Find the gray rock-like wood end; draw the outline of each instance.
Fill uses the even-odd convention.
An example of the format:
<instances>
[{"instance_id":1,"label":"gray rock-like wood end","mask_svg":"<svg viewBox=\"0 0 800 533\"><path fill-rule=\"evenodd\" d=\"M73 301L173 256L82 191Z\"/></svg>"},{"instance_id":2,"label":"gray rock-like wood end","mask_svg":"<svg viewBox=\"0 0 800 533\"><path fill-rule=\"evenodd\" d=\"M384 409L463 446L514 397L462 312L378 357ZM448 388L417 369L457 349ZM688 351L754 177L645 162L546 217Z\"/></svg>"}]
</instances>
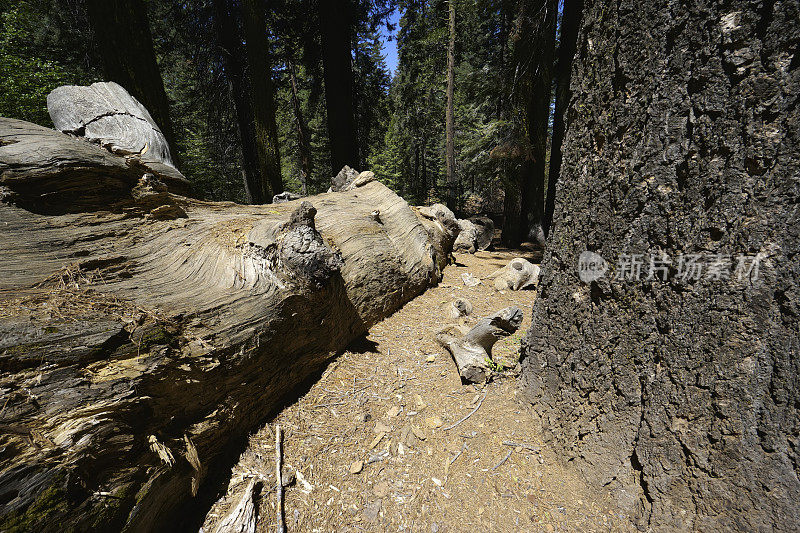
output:
<instances>
[{"instance_id":1,"label":"gray rock-like wood end","mask_svg":"<svg viewBox=\"0 0 800 533\"><path fill-rule=\"evenodd\" d=\"M62 132L80 136L97 143L118 155L127 155L140 154L144 160L157 162L174 167L169 147L165 137L144 106L116 82L98 82L88 86L61 86L53 90L47 97L47 108L56 129Z\"/></svg>"},{"instance_id":2,"label":"gray rock-like wood end","mask_svg":"<svg viewBox=\"0 0 800 533\"><path fill-rule=\"evenodd\" d=\"M149 171L138 156L114 154L94 143L20 121L0 118L0 225L3 229L3 255L0 263L0 389L3 398L0 426L0 530L106 530L151 531L166 523L181 504L191 499L226 445L254 428L284 396L368 328L440 280L456 235L447 216L425 216L376 180L347 190L274 205L250 206L196 200L170 193L176 183Z\"/></svg>"},{"instance_id":3,"label":"gray rock-like wood end","mask_svg":"<svg viewBox=\"0 0 800 533\"><path fill-rule=\"evenodd\" d=\"M523 319L523 313L518 307L510 306L480 320L476 325L460 338L451 334L453 327L449 326L437 333L436 340L451 353L463 380L473 383L485 383L491 375L492 371L490 367L492 346L501 338L509 336L516 332L522 323Z\"/></svg>"},{"instance_id":4,"label":"gray rock-like wood end","mask_svg":"<svg viewBox=\"0 0 800 533\"><path fill-rule=\"evenodd\" d=\"M522 290L530 288L534 288L538 285L540 274L540 267L523 258L514 258L504 267L487 276L487 279L494 279L494 288L499 291L504 290Z\"/></svg>"},{"instance_id":5,"label":"gray rock-like wood end","mask_svg":"<svg viewBox=\"0 0 800 533\"><path fill-rule=\"evenodd\" d=\"M473 254L478 251L486 250L491 246L495 227L493 221L487 217L474 217L469 219L459 219L458 222L461 230L454 244L454 251Z\"/></svg>"}]
</instances>

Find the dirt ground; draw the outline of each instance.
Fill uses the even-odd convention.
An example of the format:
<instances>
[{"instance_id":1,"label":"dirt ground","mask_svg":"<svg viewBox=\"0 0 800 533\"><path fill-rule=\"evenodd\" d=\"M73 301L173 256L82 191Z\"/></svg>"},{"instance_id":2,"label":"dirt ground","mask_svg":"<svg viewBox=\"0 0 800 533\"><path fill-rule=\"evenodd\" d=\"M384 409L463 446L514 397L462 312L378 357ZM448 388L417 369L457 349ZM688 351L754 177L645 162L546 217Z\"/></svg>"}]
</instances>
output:
<instances>
[{"instance_id":1,"label":"dirt ground","mask_svg":"<svg viewBox=\"0 0 800 533\"><path fill-rule=\"evenodd\" d=\"M297 471L297 481L286 489L284 502L286 531L319 532L375 531L438 532L634 531L629 519L617 512L609 495L593 492L540 441L540 430L517 391L515 370L521 339L529 327L536 291L495 291L490 279L475 287L466 287L460 275L466 271L480 279L506 264L516 254L504 251L458 254L456 264L447 268L443 281L370 330L367 338L336 359L308 392L250 438L249 446L233 469L227 493L210 509L202 530L211 533L240 500L251 478L261 479L264 487L257 499L259 532L276 531L274 424L282 426L284 471ZM440 309L458 296L469 300L474 308L468 324L511 304L522 308L526 319L518 333L495 344L493 359L505 368L485 387L463 386L450 355L433 340L434 331L451 322ZM468 418L451 429L446 429L471 413Z\"/></svg>"}]
</instances>

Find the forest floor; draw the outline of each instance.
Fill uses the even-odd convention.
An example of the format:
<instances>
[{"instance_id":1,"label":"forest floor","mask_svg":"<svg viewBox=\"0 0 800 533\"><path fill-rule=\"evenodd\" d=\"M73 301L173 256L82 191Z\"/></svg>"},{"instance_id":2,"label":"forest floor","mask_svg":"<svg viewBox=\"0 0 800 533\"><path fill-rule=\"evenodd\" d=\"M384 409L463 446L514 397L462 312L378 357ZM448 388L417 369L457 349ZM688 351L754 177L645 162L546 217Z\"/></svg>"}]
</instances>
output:
<instances>
[{"instance_id":1,"label":"forest floor","mask_svg":"<svg viewBox=\"0 0 800 533\"><path fill-rule=\"evenodd\" d=\"M257 503L257 532L276 531L274 423L284 429L283 462L286 470L297 472L297 479L284 493L286 531L319 532L377 531L438 532L635 531L627 517L619 513L609 495L590 490L584 481L539 440L541 431L517 387L515 369L521 340L529 326L536 291L496 291L490 279L473 288L464 285L460 274L468 272L481 280L521 252L496 251L456 255L456 265L447 267L443 281L371 329L367 337L334 360L310 389L249 438L249 444L232 471L227 493L215 503L204 521L203 532L215 532L220 521L238 504L252 477L264 481ZM512 304L522 308L526 320L518 332L494 345L493 359L505 367L486 387L463 386L450 355L433 340L433 333L447 323L442 307L457 297L469 299L474 308L471 316L461 320L471 326L480 318ZM467 419L451 429L447 428L471 413Z\"/></svg>"}]
</instances>

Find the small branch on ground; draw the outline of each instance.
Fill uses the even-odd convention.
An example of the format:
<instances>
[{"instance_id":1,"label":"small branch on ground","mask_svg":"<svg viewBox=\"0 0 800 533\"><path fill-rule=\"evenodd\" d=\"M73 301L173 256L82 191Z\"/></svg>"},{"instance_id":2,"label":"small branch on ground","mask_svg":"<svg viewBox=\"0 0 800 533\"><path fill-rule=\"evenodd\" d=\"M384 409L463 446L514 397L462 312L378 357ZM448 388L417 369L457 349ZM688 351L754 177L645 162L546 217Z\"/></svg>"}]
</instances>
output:
<instances>
[{"instance_id":1,"label":"small branch on ground","mask_svg":"<svg viewBox=\"0 0 800 533\"><path fill-rule=\"evenodd\" d=\"M464 417L453 424L442 429L442 431L447 431L456 427L473 415L481 406L489 391L486 391L476 407L468 414Z\"/></svg>"},{"instance_id":2,"label":"small branch on ground","mask_svg":"<svg viewBox=\"0 0 800 533\"><path fill-rule=\"evenodd\" d=\"M510 306L482 319L462 337L458 338L446 333L449 328L442 329L435 337L437 341L451 353L456 363L460 375L464 380L475 383L485 383L491 374L491 351L494 344L501 338L510 336L518 330L523 320L523 313L518 307Z\"/></svg>"},{"instance_id":3,"label":"small branch on ground","mask_svg":"<svg viewBox=\"0 0 800 533\"><path fill-rule=\"evenodd\" d=\"M277 529L278 533L285 533L285 529L283 511L283 487L281 471L281 429L280 425L276 425L275 432L275 452L276 462L277 504Z\"/></svg>"}]
</instances>

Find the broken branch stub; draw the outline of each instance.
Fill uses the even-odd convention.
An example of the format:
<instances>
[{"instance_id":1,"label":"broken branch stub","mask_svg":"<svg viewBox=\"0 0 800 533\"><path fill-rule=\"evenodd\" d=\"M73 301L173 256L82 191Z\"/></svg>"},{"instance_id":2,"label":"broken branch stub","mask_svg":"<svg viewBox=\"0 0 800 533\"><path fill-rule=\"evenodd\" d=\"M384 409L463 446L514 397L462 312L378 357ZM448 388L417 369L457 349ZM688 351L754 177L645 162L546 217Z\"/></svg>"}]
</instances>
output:
<instances>
[{"instance_id":1,"label":"broken branch stub","mask_svg":"<svg viewBox=\"0 0 800 533\"><path fill-rule=\"evenodd\" d=\"M501 338L509 336L516 332L523 320L523 312L514 305L506 308L480 320L470 331L460 338L456 337L446 332L451 329L450 325L436 335L436 340L451 353L456 363L460 375L464 380L474 383L485 383L492 372L490 366L492 346Z\"/></svg>"},{"instance_id":2,"label":"broken branch stub","mask_svg":"<svg viewBox=\"0 0 800 533\"><path fill-rule=\"evenodd\" d=\"M473 308L471 303L467 299L461 298L457 298L444 306L444 311L447 313L449 318L456 319L470 315Z\"/></svg>"}]
</instances>

